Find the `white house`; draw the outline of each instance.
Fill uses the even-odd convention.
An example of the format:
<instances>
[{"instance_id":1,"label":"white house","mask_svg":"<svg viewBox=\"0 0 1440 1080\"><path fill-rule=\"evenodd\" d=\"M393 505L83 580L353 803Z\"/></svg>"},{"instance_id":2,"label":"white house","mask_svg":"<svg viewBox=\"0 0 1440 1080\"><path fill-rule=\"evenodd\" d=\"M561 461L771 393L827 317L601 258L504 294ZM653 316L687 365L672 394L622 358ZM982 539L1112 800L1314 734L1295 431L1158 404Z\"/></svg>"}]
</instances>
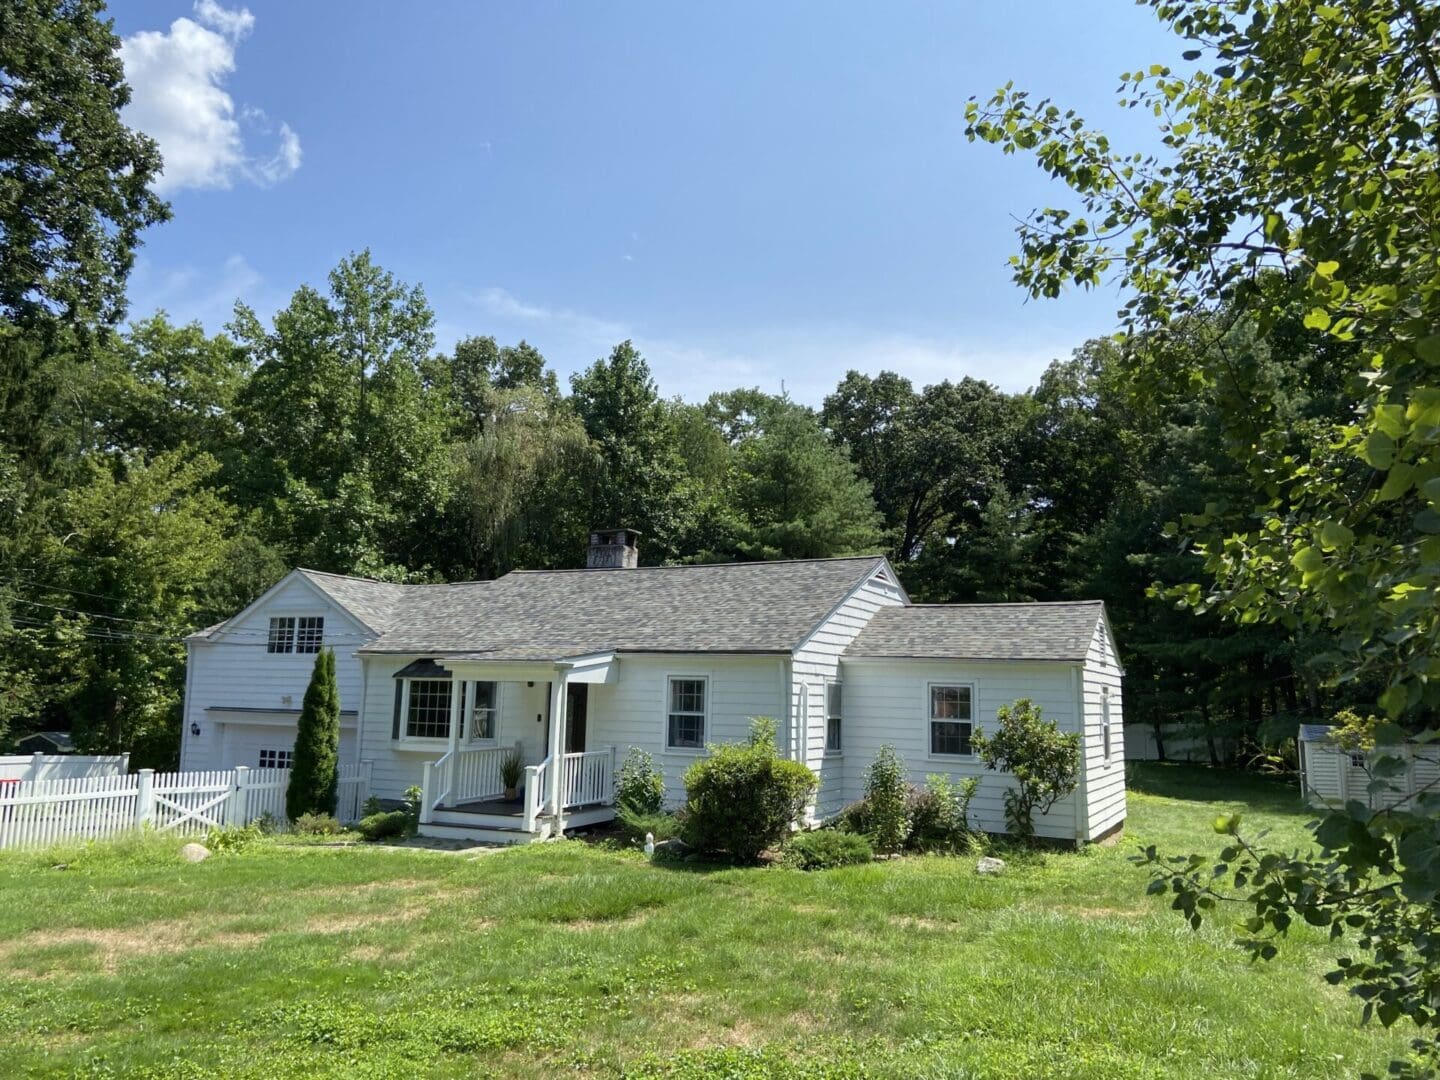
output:
<instances>
[{"instance_id":1,"label":"white house","mask_svg":"<svg viewBox=\"0 0 1440 1080\"><path fill-rule=\"evenodd\" d=\"M988 830L1003 831L1002 795L1009 778L986 770L970 749L973 730L993 724L998 706L1028 696L1065 730L1084 733L1080 788L1036 823L1040 835L1093 842L1119 830L1125 817L1121 668L1102 603L914 605L883 556L775 562L639 567L632 530L593 532L586 571L517 571L493 581L406 586L297 569L237 616L189 638L182 769L285 764L315 652L329 646L336 654L342 709L342 761L371 762L374 793L397 801L411 785L422 786L422 833L520 841L611 818L614 771L631 745L650 751L664 771L669 801L683 800L683 772L712 743L743 740L757 715L776 718L783 753L810 766L821 779L814 814L822 819L860 796L866 768L882 743L900 749L917 784L929 774L982 777L971 820ZM517 751L525 767L519 798L505 802L499 764Z\"/></svg>"}]
</instances>

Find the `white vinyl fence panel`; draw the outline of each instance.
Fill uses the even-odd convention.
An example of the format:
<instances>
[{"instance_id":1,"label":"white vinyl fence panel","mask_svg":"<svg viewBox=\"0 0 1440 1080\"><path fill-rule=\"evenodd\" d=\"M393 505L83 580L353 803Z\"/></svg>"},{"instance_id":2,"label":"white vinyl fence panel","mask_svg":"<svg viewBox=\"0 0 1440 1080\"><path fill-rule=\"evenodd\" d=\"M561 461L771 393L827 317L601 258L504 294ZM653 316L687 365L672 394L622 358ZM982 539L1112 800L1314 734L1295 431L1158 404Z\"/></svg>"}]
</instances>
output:
<instances>
[{"instance_id":1,"label":"white vinyl fence panel","mask_svg":"<svg viewBox=\"0 0 1440 1080\"><path fill-rule=\"evenodd\" d=\"M129 770L129 755L48 755L37 753L24 755L0 755L0 781L15 780L52 780L96 776L124 776Z\"/></svg>"},{"instance_id":2,"label":"white vinyl fence panel","mask_svg":"<svg viewBox=\"0 0 1440 1080\"><path fill-rule=\"evenodd\" d=\"M159 773L147 769L131 775L86 777L54 780L0 782L0 848L41 847L59 843L93 840L141 828L184 835L202 834L210 828L243 825L267 815L282 823L286 820L285 796L290 770L238 768L224 771ZM345 766L341 773L337 817L346 822L357 820L369 789L371 762L365 761L357 769Z\"/></svg>"}]
</instances>

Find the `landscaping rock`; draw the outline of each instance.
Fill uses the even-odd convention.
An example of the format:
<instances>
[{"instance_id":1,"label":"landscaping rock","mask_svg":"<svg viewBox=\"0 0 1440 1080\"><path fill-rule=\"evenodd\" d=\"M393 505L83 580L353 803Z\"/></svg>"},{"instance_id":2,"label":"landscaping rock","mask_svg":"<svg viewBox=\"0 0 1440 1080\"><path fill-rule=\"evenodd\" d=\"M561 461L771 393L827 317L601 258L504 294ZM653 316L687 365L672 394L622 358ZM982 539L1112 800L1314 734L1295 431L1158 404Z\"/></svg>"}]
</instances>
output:
<instances>
[{"instance_id":1,"label":"landscaping rock","mask_svg":"<svg viewBox=\"0 0 1440 1080\"><path fill-rule=\"evenodd\" d=\"M979 859L976 865L976 873L984 875L999 875L1004 871L1006 863L1001 859L987 856Z\"/></svg>"},{"instance_id":2,"label":"landscaping rock","mask_svg":"<svg viewBox=\"0 0 1440 1080\"><path fill-rule=\"evenodd\" d=\"M184 845L180 852L181 859L195 864L202 861L211 856L210 850L201 844L192 842Z\"/></svg>"}]
</instances>

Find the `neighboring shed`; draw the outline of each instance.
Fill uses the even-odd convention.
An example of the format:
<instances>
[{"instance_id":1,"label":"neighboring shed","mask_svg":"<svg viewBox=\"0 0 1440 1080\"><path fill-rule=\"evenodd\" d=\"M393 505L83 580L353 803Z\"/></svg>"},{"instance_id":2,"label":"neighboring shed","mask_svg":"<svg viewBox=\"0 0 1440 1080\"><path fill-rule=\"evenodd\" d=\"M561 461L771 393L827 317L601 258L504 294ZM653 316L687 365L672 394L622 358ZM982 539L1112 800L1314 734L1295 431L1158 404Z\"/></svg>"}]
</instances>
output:
<instances>
[{"instance_id":1,"label":"neighboring shed","mask_svg":"<svg viewBox=\"0 0 1440 1080\"><path fill-rule=\"evenodd\" d=\"M76 747L69 732L53 731L35 732L16 741L16 751L22 754L35 754L68 755L76 752Z\"/></svg>"},{"instance_id":2,"label":"neighboring shed","mask_svg":"<svg viewBox=\"0 0 1440 1080\"><path fill-rule=\"evenodd\" d=\"M1440 791L1440 746L1408 743L1401 750L1409 764L1405 773L1394 781L1392 790L1375 792L1368 791L1372 779L1368 763L1373 755L1361 750L1346 750L1333 740L1334 728L1327 725L1301 724L1297 740L1302 797L1308 805L1338 807L1354 800L1378 809L1424 789Z\"/></svg>"}]
</instances>

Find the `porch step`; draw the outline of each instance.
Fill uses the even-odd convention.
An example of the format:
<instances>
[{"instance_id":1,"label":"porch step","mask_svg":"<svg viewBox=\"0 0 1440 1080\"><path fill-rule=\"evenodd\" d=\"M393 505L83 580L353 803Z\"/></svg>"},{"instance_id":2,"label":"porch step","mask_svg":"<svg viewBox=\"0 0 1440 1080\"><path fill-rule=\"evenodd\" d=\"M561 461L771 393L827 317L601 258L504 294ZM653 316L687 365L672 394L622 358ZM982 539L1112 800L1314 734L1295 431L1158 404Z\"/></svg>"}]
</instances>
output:
<instances>
[{"instance_id":1,"label":"porch step","mask_svg":"<svg viewBox=\"0 0 1440 1080\"><path fill-rule=\"evenodd\" d=\"M487 827L481 824L456 824L438 820L418 825L418 834L425 837L464 840L480 843L517 845L530 843L544 838L548 831L548 825L542 833L533 834L516 827ZM473 819L481 815L462 815L455 816Z\"/></svg>"},{"instance_id":2,"label":"porch step","mask_svg":"<svg viewBox=\"0 0 1440 1080\"><path fill-rule=\"evenodd\" d=\"M521 831L523 819L518 815L490 814L454 809L435 809L432 813L432 819L434 823L475 827L497 830Z\"/></svg>"}]
</instances>

